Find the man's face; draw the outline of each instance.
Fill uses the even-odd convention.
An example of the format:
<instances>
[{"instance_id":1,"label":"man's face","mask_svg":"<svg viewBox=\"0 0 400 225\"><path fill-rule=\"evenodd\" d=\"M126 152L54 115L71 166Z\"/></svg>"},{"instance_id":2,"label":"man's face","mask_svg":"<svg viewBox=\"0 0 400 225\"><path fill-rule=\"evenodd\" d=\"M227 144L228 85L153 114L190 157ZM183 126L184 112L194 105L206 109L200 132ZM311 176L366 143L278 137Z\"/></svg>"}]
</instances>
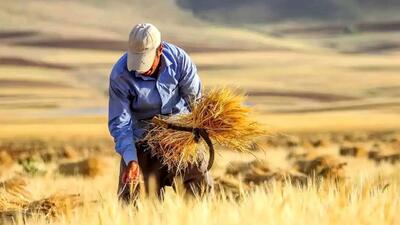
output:
<instances>
[{"instance_id":1,"label":"man's face","mask_svg":"<svg viewBox=\"0 0 400 225\"><path fill-rule=\"evenodd\" d=\"M143 73L144 76L150 76L154 73L157 68L159 64L162 52L163 46L162 44L158 47L155 58L151 67L149 70Z\"/></svg>"}]
</instances>

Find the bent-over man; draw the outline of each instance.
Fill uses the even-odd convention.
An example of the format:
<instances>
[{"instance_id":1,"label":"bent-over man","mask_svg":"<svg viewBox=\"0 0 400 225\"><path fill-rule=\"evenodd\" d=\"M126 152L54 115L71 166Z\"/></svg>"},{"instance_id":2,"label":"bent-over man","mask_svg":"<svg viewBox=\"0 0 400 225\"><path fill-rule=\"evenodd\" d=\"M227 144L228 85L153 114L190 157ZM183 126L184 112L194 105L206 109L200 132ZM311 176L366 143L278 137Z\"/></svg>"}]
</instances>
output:
<instances>
[{"instance_id":1,"label":"bent-over man","mask_svg":"<svg viewBox=\"0 0 400 225\"><path fill-rule=\"evenodd\" d=\"M155 157L151 156L147 145L140 141L149 127L149 120L158 115L170 115L190 112L190 102L198 99L201 95L201 83L195 66L185 51L178 47L161 39L161 35L158 29L150 23L135 25L129 36L129 43L127 52L119 59L113 67L110 77L109 90L109 116L108 125L110 133L114 138L116 151L121 155L119 186L119 198L126 201L133 200L131 196L136 198L139 192L130 193L130 188L126 184L138 181L140 172L143 177L145 190L149 192L149 177L154 177L158 194L161 198L165 186L173 185L173 180L179 173L174 169L169 170ZM204 157L200 156L200 162L189 166L183 171L179 171L186 189L192 193L212 189L212 179L207 170L207 163Z\"/></svg>"}]
</instances>

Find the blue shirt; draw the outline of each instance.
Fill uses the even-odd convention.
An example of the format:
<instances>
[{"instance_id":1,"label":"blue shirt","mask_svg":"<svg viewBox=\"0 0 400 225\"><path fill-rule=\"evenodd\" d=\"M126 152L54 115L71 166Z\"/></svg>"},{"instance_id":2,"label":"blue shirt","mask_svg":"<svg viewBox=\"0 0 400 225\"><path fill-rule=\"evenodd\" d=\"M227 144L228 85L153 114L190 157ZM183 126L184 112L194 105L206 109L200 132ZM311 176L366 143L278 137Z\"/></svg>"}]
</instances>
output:
<instances>
[{"instance_id":1,"label":"blue shirt","mask_svg":"<svg viewBox=\"0 0 400 225\"><path fill-rule=\"evenodd\" d=\"M113 67L110 75L109 94L109 103L108 126L110 133L114 138L115 146L116 151L122 156L126 164L133 160L137 160L137 155L135 142L142 138L146 129L146 121L157 115L169 115L189 112L189 107L190 101L197 99L201 96L201 84L196 67L186 52L178 47L163 41L163 45L158 78L143 76L136 72L127 70L127 54L125 53L117 62Z\"/></svg>"}]
</instances>

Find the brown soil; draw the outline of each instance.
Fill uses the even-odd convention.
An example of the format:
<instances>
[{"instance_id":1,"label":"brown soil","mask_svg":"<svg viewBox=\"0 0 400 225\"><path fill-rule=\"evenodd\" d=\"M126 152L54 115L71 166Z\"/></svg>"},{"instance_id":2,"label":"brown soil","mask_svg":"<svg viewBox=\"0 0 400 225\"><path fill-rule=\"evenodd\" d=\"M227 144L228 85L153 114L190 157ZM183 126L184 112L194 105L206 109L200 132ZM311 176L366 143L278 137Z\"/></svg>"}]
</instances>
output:
<instances>
[{"instance_id":1,"label":"brown soil","mask_svg":"<svg viewBox=\"0 0 400 225\"><path fill-rule=\"evenodd\" d=\"M246 95L253 97L279 97L298 98L309 99L311 100L323 102L331 102L342 101L357 100L357 98L349 96L332 94L324 93L310 92L302 91L304 92L298 91L300 92L290 91L249 91Z\"/></svg>"},{"instance_id":2,"label":"brown soil","mask_svg":"<svg viewBox=\"0 0 400 225\"><path fill-rule=\"evenodd\" d=\"M206 70L228 70L239 69L243 68L241 66L229 65L198 65L197 68L199 71Z\"/></svg>"},{"instance_id":3,"label":"brown soil","mask_svg":"<svg viewBox=\"0 0 400 225\"><path fill-rule=\"evenodd\" d=\"M345 106L328 107L324 107L309 109L302 109L282 110L275 110L271 112L275 113L289 113L287 114L294 113L309 113L324 112L337 111L358 110L378 109L381 108L397 106L400 106L400 102L387 102L383 103L379 103L361 104L357 105L357 104Z\"/></svg>"},{"instance_id":4,"label":"brown soil","mask_svg":"<svg viewBox=\"0 0 400 225\"><path fill-rule=\"evenodd\" d=\"M2 104L0 107L2 109L40 109L45 109L58 108L59 106L58 104L54 103L14 103L10 104Z\"/></svg>"},{"instance_id":5,"label":"brown soil","mask_svg":"<svg viewBox=\"0 0 400 225\"><path fill-rule=\"evenodd\" d=\"M383 53L388 51L399 50L400 48L400 44L396 42L390 42L392 43L385 42L387 43L380 43L369 45L358 47L355 49L354 50L342 51L342 53L356 54L369 53Z\"/></svg>"},{"instance_id":6,"label":"brown soil","mask_svg":"<svg viewBox=\"0 0 400 225\"><path fill-rule=\"evenodd\" d=\"M71 88L71 86L67 84L59 83L48 81L43 81L25 80L21 80L5 79L1 79L0 82L0 88L4 88L11 87L16 88L14 87L18 87L41 88Z\"/></svg>"},{"instance_id":7,"label":"brown soil","mask_svg":"<svg viewBox=\"0 0 400 225\"><path fill-rule=\"evenodd\" d=\"M115 40L93 39L76 38L74 39L54 39L48 38L50 39L35 40L31 40L15 42L14 44L18 45L27 46L39 47L58 48L86 49L101 50L109 50L124 51L127 45L126 41Z\"/></svg>"},{"instance_id":8,"label":"brown soil","mask_svg":"<svg viewBox=\"0 0 400 225\"><path fill-rule=\"evenodd\" d=\"M353 24L349 25L343 24L335 24L321 25L317 26L315 25L311 26L299 27L295 27L283 29L279 29L278 32L288 34L322 34L326 35L331 34L341 34L355 32L389 32L400 31L400 21L392 21L390 22L385 22L363 23Z\"/></svg>"},{"instance_id":9,"label":"brown soil","mask_svg":"<svg viewBox=\"0 0 400 225\"><path fill-rule=\"evenodd\" d=\"M23 66L38 67L42 67L54 69L71 69L71 67L66 65L61 64L49 63L39 61L35 61L27 59L20 58L14 57L0 57L0 65L4 65Z\"/></svg>"},{"instance_id":10,"label":"brown soil","mask_svg":"<svg viewBox=\"0 0 400 225\"><path fill-rule=\"evenodd\" d=\"M17 41L13 43L14 45L38 47L57 48L83 49L98 50L125 51L127 47L127 40L109 40L105 39L75 38L56 39L50 38L45 39ZM173 43L184 49L188 52L218 52L241 51L263 51L267 50L269 51L280 50L278 51L287 50L291 50L272 46L260 48L250 48L237 46L229 47L220 46L215 47L211 46L207 46L203 44L182 43L178 41Z\"/></svg>"},{"instance_id":11,"label":"brown soil","mask_svg":"<svg viewBox=\"0 0 400 225\"><path fill-rule=\"evenodd\" d=\"M34 31L28 31L30 30L23 31L19 31L13 30L15 31L8 30L10 31L0 31L0 39L13 38L19 38L30 37L38 34L38 32Z\"/></svg>"}]
</instances>

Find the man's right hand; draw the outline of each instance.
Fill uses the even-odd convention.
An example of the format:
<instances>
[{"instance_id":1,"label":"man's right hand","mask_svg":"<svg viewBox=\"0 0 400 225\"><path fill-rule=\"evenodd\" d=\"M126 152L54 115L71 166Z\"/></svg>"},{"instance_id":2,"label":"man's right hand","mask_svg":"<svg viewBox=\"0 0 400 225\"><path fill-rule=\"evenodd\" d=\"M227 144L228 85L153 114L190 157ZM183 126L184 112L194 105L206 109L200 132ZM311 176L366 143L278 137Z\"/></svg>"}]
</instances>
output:
<instances>
[{"instance_id":1,"label":"man's right hand","mask_svg":"<svg viewBox=\"0 0 400 225\"><path fill-rule=\"evenodd\" d=\"M137 182L138 181L140 172L139 171L139 165L137 161L132 161L128 163L128 165L123 173L122 178L122 182L125 183Z\"/></svg>"}]
</instances>

